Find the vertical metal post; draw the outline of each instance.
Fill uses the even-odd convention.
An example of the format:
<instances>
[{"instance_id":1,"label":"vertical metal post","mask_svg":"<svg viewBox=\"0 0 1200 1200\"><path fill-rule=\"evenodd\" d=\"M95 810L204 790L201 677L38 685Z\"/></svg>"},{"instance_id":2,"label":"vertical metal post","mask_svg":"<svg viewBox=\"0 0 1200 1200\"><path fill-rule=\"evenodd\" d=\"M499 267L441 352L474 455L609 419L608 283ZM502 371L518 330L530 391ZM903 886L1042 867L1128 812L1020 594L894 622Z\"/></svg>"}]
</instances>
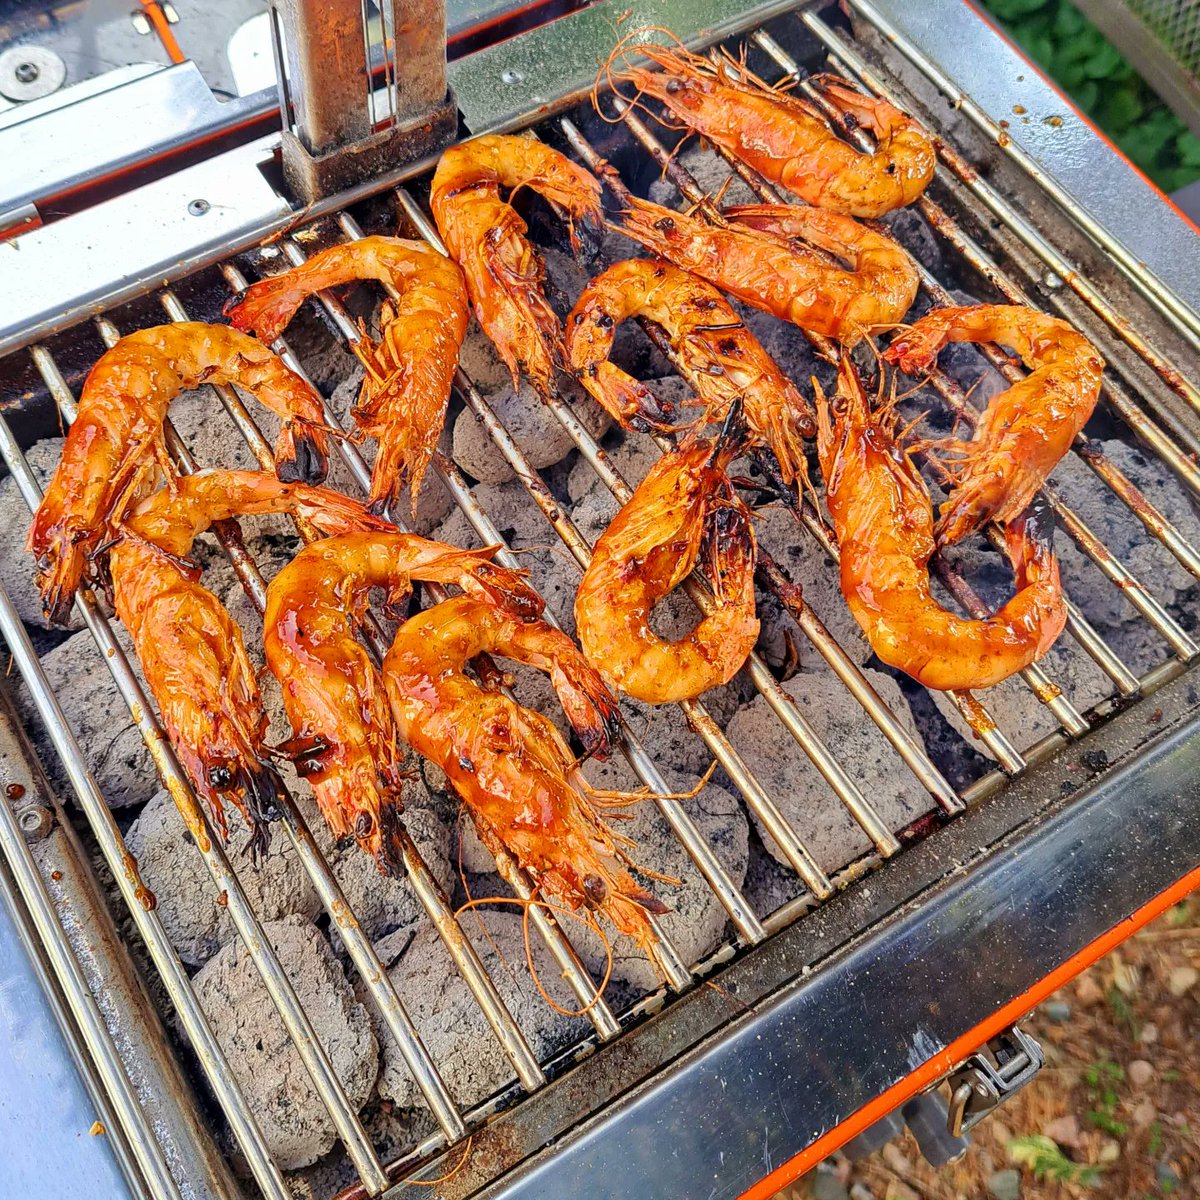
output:
<instances>
[{"instance_id":1,"label":"vertical metal post","mask_svg":"<svg viewBox=\"0 0 1200 1200\"><path fill-rule=\"evenodd\" d=\"M441 148L452 140L457 130L457 111L446 80L445 0L380 0L377 24L368 17L366 0L270 0L283 118L282 150L285 181L306 204Z\"/></svg>"}]
</instances>

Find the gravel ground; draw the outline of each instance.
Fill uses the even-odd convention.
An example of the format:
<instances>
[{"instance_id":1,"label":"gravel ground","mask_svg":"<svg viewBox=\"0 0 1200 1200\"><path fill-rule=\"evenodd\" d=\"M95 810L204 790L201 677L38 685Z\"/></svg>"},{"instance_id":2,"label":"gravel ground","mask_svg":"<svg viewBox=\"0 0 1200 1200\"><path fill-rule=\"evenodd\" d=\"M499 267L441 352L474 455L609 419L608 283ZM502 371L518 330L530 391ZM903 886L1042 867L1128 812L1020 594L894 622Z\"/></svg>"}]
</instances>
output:
<instances>
[{"instance_id":1,"label":"gravel ground","mask_svg":"<svg viewBox=\"0 0 1200 1200\"><path fill-rule=\"evenodd\" d=\"M1200 899L1194 896L1174 908L1051 997L1021 1024L1045 1049L1047 1064L1038 1077L972 1133L972 1146L961 1160L938 1171L926 1164L909 1134L853 1164L838 1154L779 1195L778 1200L1074 1200L1086 1196L1117 1200L1159 1200L1200 1197Z\"/></svg>"}]
</instances>

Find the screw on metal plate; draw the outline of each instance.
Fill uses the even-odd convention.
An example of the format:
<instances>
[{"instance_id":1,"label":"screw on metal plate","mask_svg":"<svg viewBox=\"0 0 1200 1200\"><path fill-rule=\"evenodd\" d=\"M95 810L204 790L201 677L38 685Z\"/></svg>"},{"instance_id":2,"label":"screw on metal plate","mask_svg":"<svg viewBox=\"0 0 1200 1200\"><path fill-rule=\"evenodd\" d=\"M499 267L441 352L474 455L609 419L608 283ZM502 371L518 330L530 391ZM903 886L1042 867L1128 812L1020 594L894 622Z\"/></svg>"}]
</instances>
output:
<instances>
[{"instance_id":1,"label":"screw on metal plate","mask_svg":"<svg viewBox=\"0 0 1200 1200\"><path fill-rule=\"evenodd\" d=\"M53 815L49 809L39 804L29 804L18 810L17 815L18 824L28 841L37 841L47 836L53 828L54 820Z\"/></svg>"},{"instance_id":2,"label":"screw on metal plate","mask_svg":"<svg viewBox=\"0 0 1200 1200\"><path fill-rule=\"evenodd\" d=\"M37 45L20 45L0 52L0 95L9 100L20 103L42 98L58 90L66 80L66 67L62 58L52 51Z\"/></svg>"},{"instance_id":3,"label":"screw on metal plate","mask_svg":"<svg viewBox=\"0 0 1200 1200\"><path fill-rule=\"evenodd\" d=\"M1015 1025L990 1041L985 1049L972 1054L949 1078L951 1096L947 1119L948 1128L952 1136L961 1136L1032 1079L1044 1064L1044 1053L1037 1042Z\"/></svg>"},{"instance_id":4,"label":"screw on metal plate","mask_svg":"<svg viewBox=\"0 0 1200 1200\"><path fill-rule=\"evenodd\" d=\"M210 209L210 203L206 200L202 198L198 198L191 201L188 205L188 212L192 215L197 216L201 216L207 213Z\"/></svg>"},{"instance_id":5,"label":"screw on metal plate","mask_svg":"<svg viewBox=\"0 0 1200 1200\"><path fill-rule=\"evenodd\" d=\"M512 69L508 69L501 73L501 80L506 84L512 85L523 82L525 77L522 72Z\"/></svg>"}]
</instances>

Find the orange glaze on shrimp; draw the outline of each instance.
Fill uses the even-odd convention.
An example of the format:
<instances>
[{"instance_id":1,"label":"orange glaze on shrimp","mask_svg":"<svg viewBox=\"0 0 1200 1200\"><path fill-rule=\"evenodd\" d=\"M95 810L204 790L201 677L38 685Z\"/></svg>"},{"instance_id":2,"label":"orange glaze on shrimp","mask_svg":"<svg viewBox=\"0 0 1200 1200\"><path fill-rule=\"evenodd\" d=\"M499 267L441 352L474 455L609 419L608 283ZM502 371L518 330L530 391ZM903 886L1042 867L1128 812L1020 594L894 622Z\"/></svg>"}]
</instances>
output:
<instances>
[{"instance_id":1,"label":"orange glaze on shrimp","mask_svg":"<svg viewBox=\"0 0 1200 1200\"><path fill-rule=\"evenodd\" d=\"M649 704L689 699L734 677L752 650L759 631L754 595L755 537L748 512L723 472L738 450L735 438L697 439L667 454L655 465L594 546L592 559L578 590L574 608L579 639L589 661L622 691ZM674 643L661 638L649 627L652 609L688 575L698 560L715 593L711 608L689 635Z\"/></svg>"},{"instance_id":2,"label":"orange glaze on shrimp","mask_svg":"<svg viewBox=\"0 0 1200 1200\"><path fill-rule=\"evenodd\" d=\"M386 588L390 605L397 606L408 596L413 579L457 584L497 605L529 615L541 612L541 601L519 574L489 563L496 549L464 550L405 533L353 535L315 543L301 552L269 585L264 623L264 643L268 665L279 681L294 737L282 747L310 783L324 817L337 839L354 837L386 873L402 874L402 849L396 838L402 779L401 754L391 713L374 663L354 634L364 621L371 589Z\"/></svg>"},{"instance_id":3,"label":"orange glaze on shrimp","mask_svg":"<svg viewBox=\"0 0 1200 1200\"><path fill-rule=\"evenodd\" d=\"M86 379L60 461L34 517L27 545L39 564L38 583L50 621L64 623L89 561L148 474L164 459L162 428L170 402L182 391L206 384L236 383L284 420L274 453L280 480L320 482L328 467L328 442L319 396L272 353L252 337L224 326L184 322L142 330L122 338L98 360Z\"/></svg>"},{"instance_id":4,"label":"orange glaze on shrimp","mask_svg":"<svg viewBox=\"0 0 1200 1200\"><path fill-rule=\"evenodd\" d=\"M377 235L330 247L287 272L255 283L226 306L226 314L237 329L251 330L267 344L276 340L305 298L320 290L358 279L373 279L389 284L401 294L396 302L383 303L378 344L365 337L352 347L367 371L352 415L361 432L380 442L373 470L370 494L371 511L382 511L398 500L409 483L415 498L443 427L451 386L468 320L468 303L461 270L446 256L420 242Z\"/></svg>"},{"instance_id":5,"label":"orange glaze on shrimp","mask_svg":"<svg viewBox=\"0 0 1200 1200\"><path fill-rule=\"evenodd\" d=\"M1015 348L1031 374L990 400L969 442L950 438L943 447L963 456L954 489L941 508L935 531L939 546L958 542L990 521L1008 522L1024 511L1090 417L1098 400L1104 362L1096 348L1068 323L1024 306L981 305L934 310L898 335L883 357L911 375L928 369L946 342L995 342Z\"/></svg>"},{"instance_id":6,"label":"orange glaze on shrimp","mask_svg":"<svg viewBox=\"0 0 1200 1200\"><path fill-rule=\"evenodd\" d=\"M817 388L818 450L826 485L826 502L838 539L842 590L850 609L878 657L932 689L948 690L983 688L994 685L1037 660L1049 649L1064 628L1067 612L1050 536L1052 516L1034 505L1006 525L1006 548L1014 571L1016 594L995 615L983 620L965 619L945 610L931 593L928 564L935 550L931 497L908 454L895 440L895 411L873 413L849 357L842 357L836 408Z\"/></svg>"},{"instance_id":7,"label":"orange glaze on shrimp","mask_svg":"<svg viewBox=\"0 0 1200 1200\"><path fill-rule=\"evenodd\" d=\"M589 800L569 782L577 762L555 726L543 715L520 706L499 691L484 691L461 671L466 660L482 652L493 652L548 673L569 720L590 752L604 754L614 733L616 702L569 637L540 620L523 621L501 607L458 596L410 619L400 630L384 663L384 680L401 737L419 753L442 768L473 816L483 843L496 854L505 849L534 877L541 897L575 911L584 908L606 914L616 927L650 951L655 937L646 915L666 909L630 876L614 835Z\"/></svg>"},{"instance_id":8,"label":"orange glaze on shrimp","mask_svg":"<svg viewBox=\"0 0 1200 1200\"><path fill-rule=\"evenodd\" d=\"M625 81L662 103L671 116L809 204L837 213L866 218L876 217L912 202L924 191L934 173L937 155L929 135L916 121L883 100L858 92L847 81L828 74L809 80L840 113L848 130L864 126L877 138L876 152L866 155L839 138L814 104L770 87L730 61L718 65L677 45L669 47L629 39L643 37L647 30L631 34L619 44L600 76L612 86ZM628 54L645 55L659 70L628 66L614 72L612 63Z\"/></svg>"},{"instance_id":9,"label":"orange glaze on shrimp","mask_svg":"<svg viewBox=\"0 0 1200 1200\"><path fill-rule=\"evenodd\" d=\"M759 310L851 345L878 326L892 326L905 316L915 297L919 281L915 266L900 245L845 216L794 206L754 205L731 209L724 217L689 215L631 197L619 230L646 248ZM806 241L851 264L849 271L829 263L803 245Z\"/></svg>"},{"instance_id":10,"label":"orange glaze on shrimp","mask_svg":"<svg viewBox=\"0 0 1200 1200\"><path fill-rule=\"evenodd\" d=\"M692 385L705 410L700 422L723 421L734 401L741 398L749 429L774 450L787 483L804 474L802 438L816 433L811 409L794 385L786 378L721 294L703 281L667 263L636 259L617 263L589 283L566 322L566 361L588 392L618 420L627 425L658 405L649 388L608 361L617 325L632 316L641 315L666 331L684 378Z\"/></svg>"},{"instance_id":11,"label":"orange glaze on shrimp","mask_svg":"<svg viewBox=\"0 0 1200 1200\"><path fill-rule=\"evenodd\" d=\"M265 715L255 675L239 629L218 599L199 582L200 569L186 559L196 536L219 521L244 513L291 512L304 518L326 535L389 526L368 514L360 504L328 489L283 482L266 472L207 470L183 477L142 503L120 527L110 557L115 610L131 637L171 742L198 793L208 802L223 836L226 830L222 801L233 800L246 819L255 852L266 848L265 821L274 817L278 775L264 760Z\"/></svg>"},{"instance_id":12,"label":"orange glaze on shrimp","mask_svg":"<svg viewBox=\"0 0 1200 1200\"><path fill-rule=\"evenodd\" d=\"M543 293L544 265L526 237L527 225L508 202L500 198L501 187L513 193L526 186L565 210L571 223L569 230L573 247L579 248L576 225L587 230L598 229L602 218L599 182L587 171L543 143L513 136L488 135L449 148L440 159L431 187L431 208L442 238L452 256L462 268L475 315L512 374L515 389L522 370L541 394L550 394L560 349L561 331L557 317Z\"/></svg>"}]
</instances>

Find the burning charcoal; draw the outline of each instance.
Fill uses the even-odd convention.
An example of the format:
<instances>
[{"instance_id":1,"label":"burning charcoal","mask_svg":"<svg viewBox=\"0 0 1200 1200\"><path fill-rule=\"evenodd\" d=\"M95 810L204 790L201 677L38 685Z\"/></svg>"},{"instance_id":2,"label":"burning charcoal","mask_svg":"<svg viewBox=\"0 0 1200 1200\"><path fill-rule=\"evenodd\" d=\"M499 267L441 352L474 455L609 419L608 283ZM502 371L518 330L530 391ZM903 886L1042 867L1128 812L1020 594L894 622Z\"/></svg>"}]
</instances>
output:
<instances>
[{"instance_id":1,"label":"burning charcoal","mask_svg":"<svg viewBox=\"0 0 1200 1200\"><path fill-rule=\"evenodd\" d=\"M567 550L560 544L556 534L518 481L496 485L479 484L471 492L519 556L520 566L530 571L533 584L544 597L549 609L570 634L574 630L573 609L574 597L582 572ZM473 547L482 543L462 511L456 509L430 536L456 546Z\"/></svg>"},{"instance_id":2,"label":"burning charcoal","mask_svg":"<svg viewBox=\"0 0 1200 1200\"><path fill-rule=\"evenodd\" d=\"M615 831L636 843L628 853L635 867L680 881L678 885L644 875L646 886L671 909L659 922L688 966L710 952L721 942L727 923L726 911L702 877L653 801L639 798L620 811L629 813L628 819L611 819ZM744 880L749 859L747 818L739 800L724 789L710 783L698 797L675 802L693 818L701 837L713 850L737 887ZM604 929L612 944L614 979L623 980L644 991L652 991L662 982L655 968L628 939L618 937L607 923ZM584 774L596 787L637 789L639 782L622 760L609 763L585 765ZM597 935L573 922L568 923L569 936L597 978L604 974L605 949ZM697 777L665 768L662 772L669 787L683 793L697 784Z\"/></svg>"},{"instance_id":3,"label":"burning charcoal","mask_svg":"<svg viewBox=\"0 0 1200 1200\"><path fill-rule=\"evenodd\" d=\"M789 509L780 501L759 509L756 516L756 528L760 546L764 547L793 581L801 587L804 598L849 657L860 665L872 655L869 645L848 609L840 588L837 566L829 561L816 539L803 528ZM806 669L824 669L824 661L806 638L797 634L799 649ZM760 621L783 621L785 628L794 628L790 617L785 617L777 606L765 604L760 607ZM770 639L777 634L768 628L762 636Z\"/></svg>"},{"instance_id":4,"label":"burning charcoal","mask_svg":"<svg viewBox=\"0 0 1200 1200\"><path fill-rule=\"evenodd\" d=\"M475 1105L514 1078L514 1069L495 1038L469 988L458 973L433 925L425 924L414 935L402 930L385 938L376 946L426 1046L456 1102L463 1106ZM585 1035L592 1028L584 1018L570 1018L556 1011L538 991L527 963L521 916L484 907L462 915L460 927L478 953L535 1055L545 1059ZM391 1036L382 1033L383 1059L378 1092L401 1108L417 1107L423 1101ZM579 1006L540 939L534 933L529 940L534 964L541 985L558 1005L569 1010Z\"/></svg>"},{"instance_id":5,"label":"burning charcoal","mask_svg":"<svg viewBox=\"0 0 1200 1200\"><path fill-rule=\"evenodd\" d=\"M753 765L757 775L819 863L827 871L835 870L870 849L871 843L769 707L761 697L735 715L728 728L731 742ZM782 685L813 728L836 757L889 828L898 830L932 807L931 798L902 763L886 739L834 675L803 674ZM911 734L918 734L899 686L887 674L867 669L864 675ZM765 848L778 861L784 861L776 843L759 827Z\"/></svg>"},{"instance_id":6,"label":"burning charcoal","mask_svg":"<svg viewBox=\"0 0 1200 1200\"><path fill-rule=\"evenodd\" d=\"M191 835L168 792L160 790L141 812L127 834L127 843L137 862L142 882L157 898L157 911L180 958L188 965L199 966L235 936L227 908L219 903L217 891ZM276 830L267 855L255 867L240 853L249 836L238 812L229 805L230 857L254 911L263 921L274 921L293 913L311 920L319 912L319 901L284 831Z\"/></svg>"},{"instance_id":7,"label":"burning charcoal","mask_svg":"<svg viewBox=\"0 0 1200 1200\"><path fill-rule=\"evenodd\" d=\"M514 393L509 385L485 397L488 403L535 468L542 469L561 461L574 449L573 441L554 415L527 383ZM513 478L514 473L478 417L465 407L454 422L453 457L462 469L483 483L501 483ZM586 428L596 437L602 436L611 423L607 414L572 381L560 375L559 388L562 395L574 408Z\"/></svg>"},{"instance_id":8,"label":"burning charcoal","mask_svg":"<svg viewBox=\"0 0 1200 1200\"><path fill-rule=\"evenodd\" d=\"M1194 604L1194 580L1165 549L1147 535L1144 526L1127 508L1075 455L1065 458L1051 478L1068 503L1099 538L1159 600L1168 604ZM1200 538L1200 521L1184 489L1167 470L1148 460L1140 450L1115 439L1099 444L1105 456L1130 477L1151 502L1173 523L1181 535L1195 546ZM1060 532L1056 539L1067 592L1090 620L1100 625L1113 626L1143 620L1117 587L1107 582L1071 541Z\"/></svg>"},{"instance_id":9,"label":"burning charcoal","mask_svg":"<svg viewBox=\"0 0 1200 1200\"><path fill-rule=\"evenodd\" d=\"M41 597L34 583L35 562L25 548L25 538L31 522L31 515L13 477L6 474L0 481L0 528L5 532L0 541L0 573L19 616L25 623L42 628L50 628L44 617ZM61 456L63 444L62 438L47 438L34 443L26 452L27 461L41 485L45 487ZM72 609L67 628L80 629L82 622Z\"/></svg>"},{"instance_id":10,"label":"burning charcoal","mask_svg":"<svg viewBox=\"0 0 1200 1200\"><path fill-rule=\"evenodd\" d=\"M369 939L376 940L397 930L412 930L426 914L407 877L382 876L373 859L353 843L339 848L332 846L332 838L318 813L314 812L308 821L322 849L327 855L334 873L359 924ZM441 816L438 802L418 779L403 784L403 821L423 860L439 884L448 891L450 881L450 832ZM332 932L335 949L341 946L335 928Z\"/></svg>"},{"instance_id":11,"label":"burning charcoal","mask_svg":"<svg viewBox=\"0 0 1200 1200\"><path fill-rule=\"evenodd\" d=\"M195 991L263 1133L269 1151L284 1170L293 1170L313 1163L334 1145L337 1133L257 970L239 940L227 944L199 971L194 980ZM354 996L338 961L319 931L305 919L295 915L263 925L265 932L353 1106L360 1109L369 1097L378 1072L378 1045L367 1010Z\"/></svg>"},{"instance_id":12,"label":"burning charcoal","mask_svg":"<svg viewBox=\"0 0 1200 1200\"><path fill-rule=\"evenodd\" d=\"M943 263L940 245L932 229L924 217L912 208L901 208L885 215L882 219L892 237L920 263L936 276L940 276Z\"/></svg>"},{"instance_id":13,"label":"burning charcoal","mask_svg":"<svg viewBox=\"0 0 1200 1200\"><path fill-rule=\"evenodd\" d=\"M743 893L751 906L760 918L770 915L783 905L804 892L804 886L792 869L777 862L765 849L756 828L751 828L749 865L743 887Z\"/></svg>"},{"instance_id":14,"label":"burning charcoal","mask_svg":"<svg viewBox=\"0 0 1200 1200\"><path fill-rule=\"evenodd\" d=\"M760 201L743 181L733 174L733 169L716 154L703 151L695 142L679 154L677 159L708 197L715 197L731 177L732 181L721 195L721 205L751 204ZM648 193L650 201L669 207L679 207L680 193L668 180L661 178L651 184Z\"/></svg>"},{"instance_id":15,"label":"burning charcoal","mask_svg":"<svg viewBox=\"0 0 1200 1200\"><path fill-rule=\"evenodd\" d=\"M160 786L150 756L130 716L129 709L116 690L104 658L89 632L81 631L47 653L41 661L50 684L58 696L68 722L83 748L84 756L110 807L121 808L148 802ZM49 772L50 783L66 798L74 795L58 757L39 723L32 721L34 744ZM34 705L23 683L14 688L14 698L22 716L28 720L34 716ZM134 658L132 645L122 625L112 623L118 643L134 663L135 674L144 687L144 679Z\"/></svg>"}]
</instances>

